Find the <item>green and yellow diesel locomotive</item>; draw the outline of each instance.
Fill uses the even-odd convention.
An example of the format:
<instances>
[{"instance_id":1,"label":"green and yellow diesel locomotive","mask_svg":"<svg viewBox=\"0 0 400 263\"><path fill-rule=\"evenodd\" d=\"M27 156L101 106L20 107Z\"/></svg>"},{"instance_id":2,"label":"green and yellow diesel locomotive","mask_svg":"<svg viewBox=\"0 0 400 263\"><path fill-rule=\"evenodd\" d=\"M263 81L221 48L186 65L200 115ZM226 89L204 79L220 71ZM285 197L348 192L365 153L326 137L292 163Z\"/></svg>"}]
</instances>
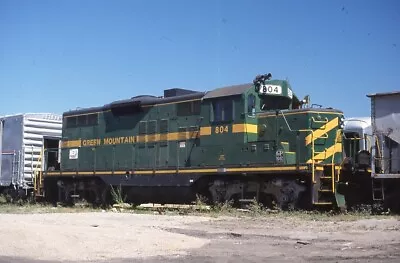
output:
<instances>
[{"instance_id":1,"label":"green and yellow diesel locomotive","mask_svg":"<svg viewBox=\"0 0 400 263\"><path fill-rule=\"evenodd\" d=\"M283 208L292 207L309 207L317 205L343 206L343 197L336 192L342 155L341 137L343 125L343 113L336 109L309 106L309 99L299 100L293 92L288 81L271 79L271 74L258 75L252 83L220 88L207 92L200 92L182 89L165 89L163 97L139 96L98 107L70 111L63 113L63 121L60 165L55 161L52 169L41 172L36 185L38 195L44 196L48 199L66 202L81 198L91 202L106 202L110 197L110 188L120 187L127 202L139 203L143 202L180 203L193 201L200 194L212 203L233 200L237 203L246 202L255 198L266 205L274 203Z\"/></svg>"}]
</instances>

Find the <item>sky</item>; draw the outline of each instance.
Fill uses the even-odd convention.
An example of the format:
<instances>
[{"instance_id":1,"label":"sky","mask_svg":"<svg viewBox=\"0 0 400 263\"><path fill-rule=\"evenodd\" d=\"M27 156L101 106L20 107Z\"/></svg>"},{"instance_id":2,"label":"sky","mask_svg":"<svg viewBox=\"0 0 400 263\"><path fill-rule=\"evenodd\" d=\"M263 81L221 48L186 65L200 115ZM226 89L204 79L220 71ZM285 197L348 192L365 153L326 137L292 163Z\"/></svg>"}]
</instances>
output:
<instances>
[{"instance_id":1,"label":"sky","mask_svg":"<svg viewBox=\"0 0 400 263\"><path fill-rule=\"evenodd\" d=\"M145 94L163 96L163 89L178 88L206 91L225 86L252 82L256 75L271 72L274 79L288 79L296 95L301 98L309 94L313 103L342 110L346 117L370 116L370 101L366 94L400 90L399 76L400 70L400 1L394 0L325 0L282 0L278 1L260 0L197 0L148 0L110 1L96 0L42 1L0 0L0 115L28 112L48 112L60 114L72 109L104 105L113 101Z\"/></svg>"}]
</instances>

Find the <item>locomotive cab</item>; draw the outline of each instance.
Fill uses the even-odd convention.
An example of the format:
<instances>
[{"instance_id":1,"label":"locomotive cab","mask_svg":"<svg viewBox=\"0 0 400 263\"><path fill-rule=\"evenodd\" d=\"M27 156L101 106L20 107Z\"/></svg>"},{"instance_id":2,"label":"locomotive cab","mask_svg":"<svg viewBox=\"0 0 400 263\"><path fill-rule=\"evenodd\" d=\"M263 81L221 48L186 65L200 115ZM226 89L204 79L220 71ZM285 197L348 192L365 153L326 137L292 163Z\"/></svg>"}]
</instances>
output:
<instances>
[{"instance_id":1,"label":"locomotive cab","mask_svg":"<svg viewBox=\"0 0 400 263\"><path fill-rule=\"evenodd\" d=\"M330 164L340 162L341 158L340 150L342 146L339 139L342 126L343 116L342 112L331 108L308 108L309 100L308 95L301 101L295 96L289 83L287 80L271 79L271 74L257 76L253 82L255 91L257 95L260 104L257 116L258 133L256 140L263 147L267 147L274 151L273 155L275 164L302 164L321 163Z\"/></svg>"},{"instance_id":2,"label":"locomotive cab","mask_svg":"<svg viewBox=\"0 0 400 263\"><path fill-rule=\"evenodd\" d=\"M260 101L260 111L256 114L257 118L258 131L257 138L253 143L262 150L259 154L260 160L273 166L290 165L297 167L305 165L310 172L308 176L302 178L312 190L308 197L314 205L329 205L335 202L343 206L342 202L336 194L336 183L339 177L338 173L339 165L342 160L342 145L341 134L343 126L343 113L335 109L322 107L317 108L308 106L309 102L308 95L301 101L294 95L290 85L287 80L271 80L271 74L257 76L253 82L255 91Z\"/></svg>"},{"instance_id":3,"label":"locomotive cab","mask_svg":"<svg viewBox=\"0 0 400 263\"><path fill-rule=\"evenodd\" d=\"M293 93L290 85L288 81L280 80L270 80L272 74L266 74L268 75L257 76L253 82L255 87L255 90L258 94L260 98L260 111L283 110L288 110L293 108Z\"/></svg>"}]
</instances>

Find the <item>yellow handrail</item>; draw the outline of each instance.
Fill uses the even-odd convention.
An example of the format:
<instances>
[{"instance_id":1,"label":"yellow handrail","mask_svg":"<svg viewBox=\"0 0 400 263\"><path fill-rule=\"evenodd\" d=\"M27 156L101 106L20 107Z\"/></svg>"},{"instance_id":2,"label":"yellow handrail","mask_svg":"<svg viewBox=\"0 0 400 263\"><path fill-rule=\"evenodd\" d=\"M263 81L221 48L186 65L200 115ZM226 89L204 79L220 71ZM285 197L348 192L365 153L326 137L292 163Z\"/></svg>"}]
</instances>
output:
<instances>
[{"instance_id":1,"label":"yellow handrail","mask_svg":"<svg viewBox=\"0 0 400 263\"><path fill-rule=\"evenodd\" d=\"M312 129L300 129L299 132L311 132L311 156L312 180L313 183L317 183L315 181L315 158L314 153L315 155L314 149L315 151L314 142L314 130Z\"/></svg>"},{"instance_id":2,"label":"yellow handrail","mask_svg":"<svg viewBox=\"0 0 400 263\"><path fill-rule=\"evenodd\" d=\"M311 136L312 142L312 150L311 148L312 154L312 182L315 183L316 183L315 178L315 158L314 153L315 151L314 146L315 148L314 144L314 140L313 139L314 135L314 131L311 131L312 137Z\"/></svg>"},{"instance_id":3,"label":"yellow handrail","mask_svg":"<svg viewBox=\"0 0 400 263\"><path fill-rule=\"evenodd\" d=\"M40 164L42 160L43 150L44 149L41 149L40 154L38 160L38 162L35 167L33 172L34 178L33 176L34 184L34 189L35 193L39 190L38 181L40 184L42 177L41 179L41 174L38 168L39 168L39 162ZM38 171L39 173L39 181L38 178ZM33 155L33 152L32 153Z\"/></svg>"},{"instance_id":4,"label":"yellow handrail","mask_svg":"<svg viewBox=\"0 0 400 263\"><path fill-rule=\"evenodd\" d=\"M328 122L328 118L326 116L324 120L315 120L313 116L311 118L313 122L318 123L327 123Z\"/></svg>"},{"instance_id":5,"label":"yellow handrail","mask_svg":"<svg viewBox=\"0 0 400 263\"><path fill-rule=\"evenodd\" d=\"M324 133L324 134L319 137L319 138L324 139L328 138L330 136L326 133Z\"/></svg>"},{"instance_id":6,"label":"yellow handrail","mask_svg":"<svg viewBox=\"0 0 400 263\"><path fill-rule=\"evenodd\" d=\"M335 192L335 170L334 161L335 157L336 149L335 147L337 142L338 142L338 137L339 137L342 135L338 136L340 132L340 130L337 130L336 133L334 144L335 145L333 151L332 159L331 159L332 179L332 192Z\"/></svg>"}]
</instances>

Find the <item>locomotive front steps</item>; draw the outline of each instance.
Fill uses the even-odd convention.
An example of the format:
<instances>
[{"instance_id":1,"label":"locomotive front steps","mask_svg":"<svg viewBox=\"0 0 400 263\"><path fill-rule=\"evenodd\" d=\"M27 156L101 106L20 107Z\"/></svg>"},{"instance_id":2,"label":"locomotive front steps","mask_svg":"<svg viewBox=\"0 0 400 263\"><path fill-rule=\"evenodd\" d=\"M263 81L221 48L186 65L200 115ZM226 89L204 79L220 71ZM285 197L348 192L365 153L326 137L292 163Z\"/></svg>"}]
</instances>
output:
<instances>
[{"instance_id":1,"label":"locomotive front steps","mask_svg":"<svg viewBox=\"0 0 400 263\"><path fill-rule=\"evenodd\" d=\"M313 197L312 195L313 204L319 206L329 206L334 204L335 197L334 182L335 178L335 174L332 174L332 165L324 165L322 166L317 166L315 172L315 182L313 185Z\"/></svg>"}]
</instances>

